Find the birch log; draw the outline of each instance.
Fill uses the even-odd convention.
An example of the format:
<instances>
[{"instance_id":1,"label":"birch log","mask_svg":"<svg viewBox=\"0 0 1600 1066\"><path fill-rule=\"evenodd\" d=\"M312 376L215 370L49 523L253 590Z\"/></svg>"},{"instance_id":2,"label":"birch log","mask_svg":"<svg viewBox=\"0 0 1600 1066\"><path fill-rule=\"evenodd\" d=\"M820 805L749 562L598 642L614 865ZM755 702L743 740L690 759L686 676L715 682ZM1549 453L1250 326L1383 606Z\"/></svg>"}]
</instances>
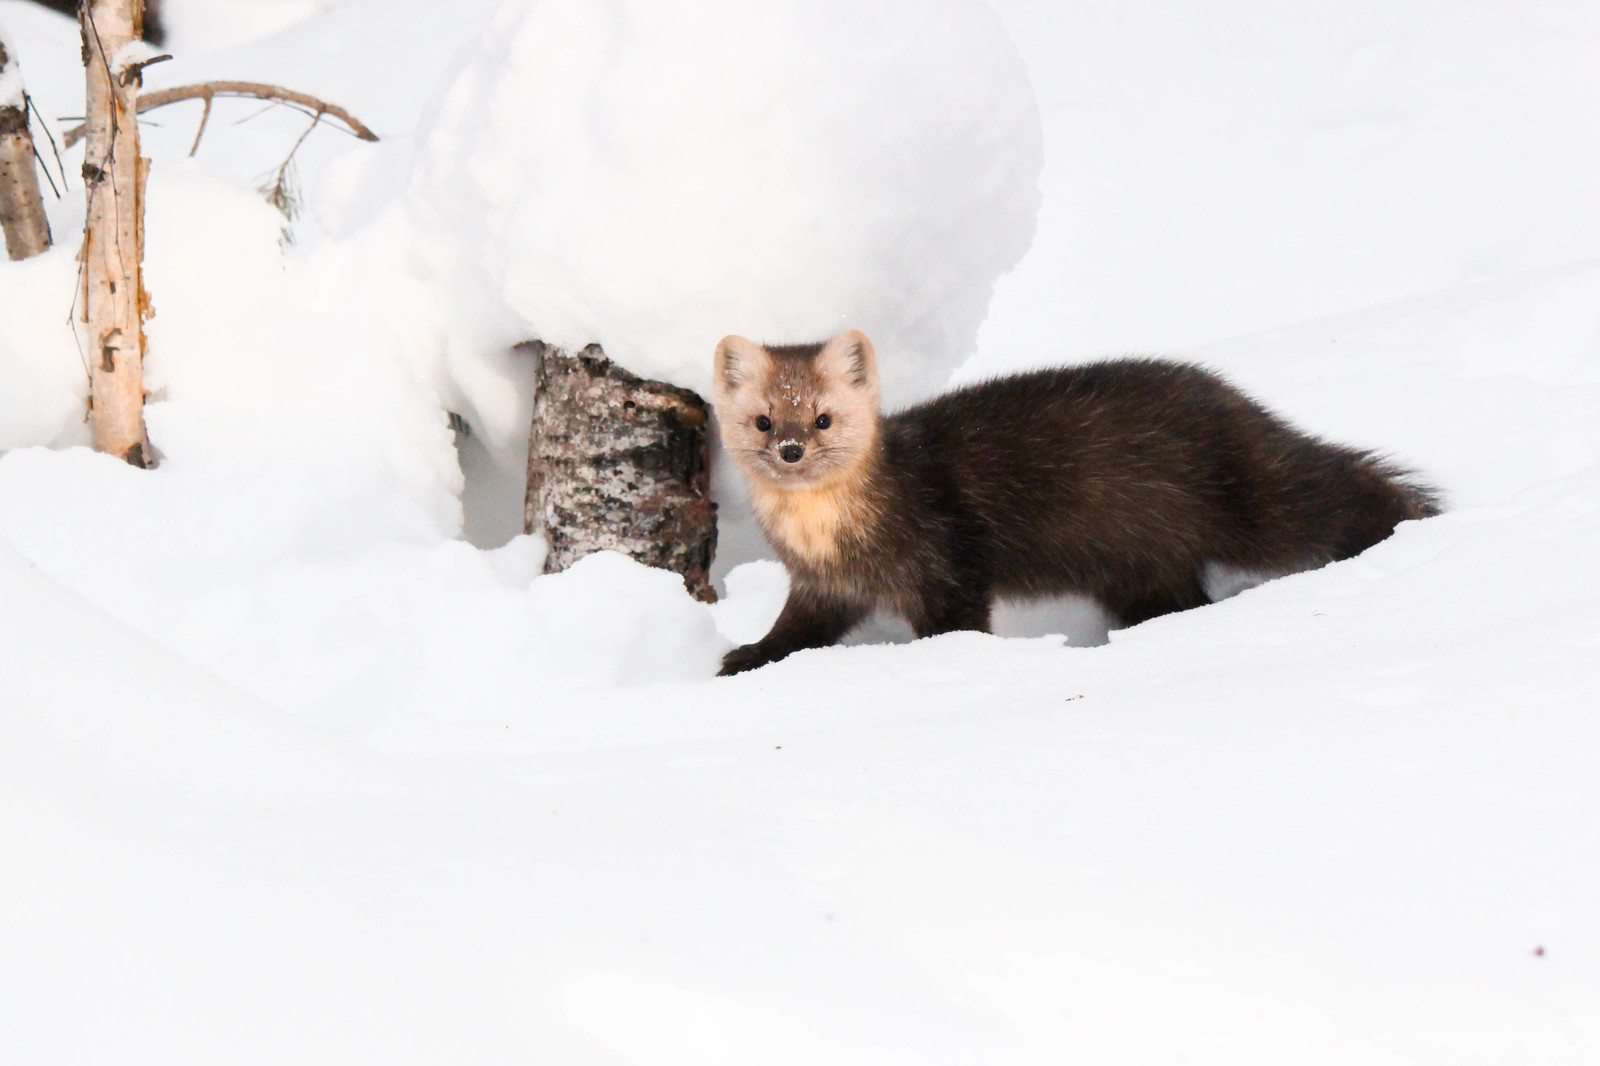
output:
<instances>
[{"instance_id":1,"label":"birch log","mask_svg":"<svg viewBox=\"0 0 1600 1066\"><path fill-rule=\"evenodd\" d=\"M136 101L141 79L139 57L142 0L86 0L81 12L86 70L86 147L82 173L88 198L84 246L84 312L88 336L87 352L91 375L91 417L94 447L142 468L152 464L143 415L142 363L145 347L143 323L150 309L142 281L142 224L144 188L149 162L140 157Z\"/></svg>"},{"instance_id":2,"label":"birch log","mask_svg":"<svg viewBox=\"0 0 1600 1066\"><path fill-rule=\"evenodd\" d=\"M710 501L708 408L693 391L638 377L613 364L595 344L576 354L534 340L517 347L535 359L536 378L524 530L543 535L549 546L545 572L562 571L589 552L618 550L647 565L678 571L692 595L708 603L716 598L708 577L716 540L715 505Z\"/></svg>"},{"instance_id":3,"label":"birch log","mask_svg":"<svg viewBox=\"0 0 1600 1066\"><path fill-rule=\"evenodd\" d=\"M51 238L35 166L34 143L30 133L20 65L0 28L0 228L9 257L14 260L27 259L50 248Z\"/></svg>"}]
</instances>

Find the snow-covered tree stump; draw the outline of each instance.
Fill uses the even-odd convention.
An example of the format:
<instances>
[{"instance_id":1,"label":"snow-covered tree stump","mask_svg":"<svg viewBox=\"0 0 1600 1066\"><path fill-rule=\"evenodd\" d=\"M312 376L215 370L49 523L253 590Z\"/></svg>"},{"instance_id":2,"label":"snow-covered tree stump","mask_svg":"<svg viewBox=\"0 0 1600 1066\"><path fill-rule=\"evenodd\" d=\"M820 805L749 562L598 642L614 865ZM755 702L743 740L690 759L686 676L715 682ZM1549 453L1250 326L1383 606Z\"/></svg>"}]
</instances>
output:
<instances>
[{"instance_id":1,"label":"snow-covered tree stump","mask_svg":"<svg viewBox=\"0 0 1600 1066\"><path fill-rule=\"evenodd\" d=\"M591 551L618 550L645 564L679 571L692 595L708 603L716 598L708 577L716 540L715 506L710 500L708 407L694 391L638 377L613 364L596 344L574 353L533 340L517 347L535 360L536 378L525 515L525 531L543 535L549 546L545 572L561 571Z\"/></svg>"},{"instance_id":2,"label":"snow-covered tree stump","mask_svg":"<svg viewBox=\"0 0 1600 1066\"><path fill-rule=\"evenodd\" d=\"M0 29L0 227L10 259L19 260L37 255L50 248L51 238L35 168L35 152L28 122L20 68Z\"/></svg>"}]
</instances>

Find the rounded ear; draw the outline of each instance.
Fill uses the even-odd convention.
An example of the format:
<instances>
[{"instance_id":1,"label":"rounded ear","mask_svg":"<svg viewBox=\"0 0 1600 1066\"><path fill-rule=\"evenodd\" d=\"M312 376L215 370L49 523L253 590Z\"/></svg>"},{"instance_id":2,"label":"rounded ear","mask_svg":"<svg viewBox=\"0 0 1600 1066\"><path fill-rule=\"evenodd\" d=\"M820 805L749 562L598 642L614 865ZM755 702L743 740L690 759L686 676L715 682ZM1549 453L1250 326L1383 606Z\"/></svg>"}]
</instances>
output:
<instances>
[{"instance_id":1,"label":"rounded ear","mask_svg":"<svg viewBox=\"0 0 1600 1066\"><path fill-rule=\"evenodd\" d=\"M713 386L714 397L730 395L755 380L757 370L770 358L762 346L741 336L730 335L725 337L718 343L714 357Z\"/></svg>"},{"instance_id":2,"label":"rounded ear","mask_svg":"<svg viewBox=\"0 0 1600 1066\"><path fill-rule=\"evenodd\" d=\"M861 331L852 329L841 334L827 343L817 357L818 365L825 375L847 383L852 387L875 395L878 389L878 377L874 349L869 339Z\"/></svg>"}]
</instances>

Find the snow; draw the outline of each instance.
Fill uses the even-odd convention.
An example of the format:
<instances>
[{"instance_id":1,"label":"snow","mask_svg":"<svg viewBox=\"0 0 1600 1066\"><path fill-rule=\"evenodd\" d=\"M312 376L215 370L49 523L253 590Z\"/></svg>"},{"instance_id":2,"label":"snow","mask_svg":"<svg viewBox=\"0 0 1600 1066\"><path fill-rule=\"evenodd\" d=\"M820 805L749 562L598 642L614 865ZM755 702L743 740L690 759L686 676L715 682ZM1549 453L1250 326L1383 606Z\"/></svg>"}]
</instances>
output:
<instances>
[{"instance_id":1,"label":"snow","mask_svg":"<svg viewBox=\"0 0 1600 1066\"><path fill-rule=\"evenodd\" d=\"M317 15L327 15L340 0L162 0L161 11L167 38L166 46L180 53L211 53L223 50L230 46L265 38L298 24L313 21Z\"/></svg>"},{"instance_id":2,"label":"snow","mask_svg":"<svg viewBox=\"0 0 1600 1066\"><path fill-rule=\"evenodd\" d=\"M124 44L110 57L109 67L116 72L119 79L124 78L130 68L137 70L153 63L171 58L168 53L141 40L135 39Z\"/></svg>"},{"instance_id":3,"label":"snow","mask_svg":"<svg viewBox=\"0 0 1600 1066\"><path fill-rule=\"evenodd\" d=\"M1595 12L1576 0L1497 0L1450 12L1406 1L1299 10L1236 0L1192 12L1158 4L976 3L676 5L393 0L167 0L173 59L146 72L152 86L224 76L272 81L335 99L381 133L375 146L319 129L295 156L304 213L291 225L254 193L310 119L221 100L193 161L194 105L148 116L149 428L163 464L144 472L84 450L84 364L70 328L81 190L50 204L58 248L0 276L0 1056L9 1062L1104 1063L1590 1063L1600 1057L1600 787L1600 621L1600 215ZM908 394L995 371L1125 351L1170 351L1205 362L1311 431L1388 451L1444 486L1452 508L1348 561L1110 635L1092 604L1007 607L1000 631L880 645L892 625L733 679L711 680L720 653L771 625L787 580L750 537L736 485L722 481L724 599L699 605L673 576L607 553L542 577L543 545L516 532L527 369L497 346L530 330L573 331L691 385L721 333L827 331L838 314L870 332ZM81 112L76 27L32 4L0 0L0 14L47 116ZM740 233L773 256L729 256Z\"/></svg>"},{"instance_id":4,"label":"snow","mask_svg":"<svg viewBox=\"0 0 1600 1066\"><path fill-rule=\"evenodd\" d=\"M1567 0L1489 0L1444 12L1429 0L1290 6L1255 0L1188 6L1146 0L1061 4L1048 0L1005 0L1000 7L1034 78L1047 137L1040 233L1022 267L1000 284L981 342L993 366L1066 357L1081 361L1115 351L1171 349L1592 257L1600 237L1600 207L1586 194L1600 182L1600 100L1592 91L1600 23L1593 5Z\"/></svg>"},{"instance_id":5,"label":"snow","mask_svg":"<svg viewBox=\"0 0 1600 1066\"><path fill-rule=\"evenodd\" d=\"M778 343L805 342L857 325L905 355L885 368L886 394L896 401L932 393L971 348L996 278L1016 264L1032 238L1040 154L1037 113L1018 56L995 16L974 0L712 2L551 0L501 5L475 48L463 55L421 132L408 198L435 283L477 296L454 301L464 314L452 326L451 345L493 350L533 333L569 347L596 341L634 372L709 392L708 351L729 331Z\"/></svg>"},{"instance_id":6,"label":"snow","mask_svg":"<svg viewBox=\"0 0 1600 1066\"><path fill-rule=\"evenodd\" d=\"M6 36L3 25L0 25L0 107L23 107L25 102L25 88L22 76L20 63L14 47Z\"/></svg>"},{"instance_id":7,"label":"snow","mask_svg":"<svg viewBox=\"0 0 1600 1066\"><path fill-rule=\"evenodd\" d=\"M72 334L65 326L72 312L77 270L73 247L58 245L40 256L20 262L0 261L0 320L9 324L0 334L0 451L32 444L87 443L88 435L84 422L87 372ZM54 221L51 230L60 232L59 221Z\"/></svg>"}]
</instances>

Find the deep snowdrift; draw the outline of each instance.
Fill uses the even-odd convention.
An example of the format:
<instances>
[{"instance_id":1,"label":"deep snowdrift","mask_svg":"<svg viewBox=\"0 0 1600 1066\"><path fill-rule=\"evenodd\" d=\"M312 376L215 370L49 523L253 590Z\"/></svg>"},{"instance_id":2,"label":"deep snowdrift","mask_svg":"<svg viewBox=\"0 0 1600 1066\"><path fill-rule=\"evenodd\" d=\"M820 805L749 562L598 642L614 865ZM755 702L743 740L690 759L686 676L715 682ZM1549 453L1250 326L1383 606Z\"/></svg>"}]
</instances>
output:
<instances>
[{"instance_id":1,"label":"deep snowdrift","mask_svg":"<svg viewBox=\"0 0 1600 1066\"><path fill-rule=\"evenodd\" d=\"M624 366L709 393L708 353L723 334L739 332L781 343L823 338L855 325L898 356L884 365L885 393L893 403L934 391L971 349L997 277L1015 265L1032 238L1040 160L1038 117L1020 60L996 17L975 0L775 0L769 3L551 0L502 5L476 48L466 51L422 132L408 200L435 282L471 298L454 300L451 343L482 351L533 335L574 347L598 340Z\"/></svg>"}]
</instances>

